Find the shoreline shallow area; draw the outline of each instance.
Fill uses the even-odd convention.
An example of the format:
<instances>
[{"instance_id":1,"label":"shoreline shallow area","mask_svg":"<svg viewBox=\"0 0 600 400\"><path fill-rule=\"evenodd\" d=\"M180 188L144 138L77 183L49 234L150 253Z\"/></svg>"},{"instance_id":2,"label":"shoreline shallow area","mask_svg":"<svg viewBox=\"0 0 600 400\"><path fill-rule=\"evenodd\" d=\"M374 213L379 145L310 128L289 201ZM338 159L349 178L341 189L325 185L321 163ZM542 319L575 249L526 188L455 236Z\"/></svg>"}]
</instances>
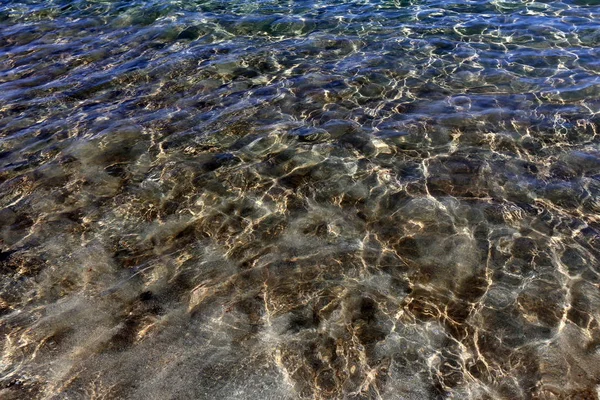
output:
<instances>
[{"instance_id":1,"label":"shoreline shallow area","mask_svg":"<svg viewBox=\"0 0 600 400\"><path fill-rule=\"evenodd\" d=\"M258 1L16 1L0 1L0 399L382 399L413 400L436 399L599 399L600 367L600 6L595 0L553 1Z\"/></svg>"}]
</instances>

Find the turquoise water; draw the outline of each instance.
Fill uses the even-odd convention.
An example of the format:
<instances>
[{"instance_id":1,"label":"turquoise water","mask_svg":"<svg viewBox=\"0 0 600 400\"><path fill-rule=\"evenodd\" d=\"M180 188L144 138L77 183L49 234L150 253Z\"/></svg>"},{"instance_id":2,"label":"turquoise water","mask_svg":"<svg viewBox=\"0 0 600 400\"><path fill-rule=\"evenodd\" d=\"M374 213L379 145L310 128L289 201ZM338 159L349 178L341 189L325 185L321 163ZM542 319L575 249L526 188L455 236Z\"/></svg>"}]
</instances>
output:
<instances>
[{"instance_id":1,"label":"turquoise water","mask_svg":"<svg viewBox=\"0 0 600 400\"><path fill-rule=\"evenodd\" d=\"M210 1L0 1L0 399L598 399L600 373L600 4L594 0L550 1Z\"/></svg>"}]
</instances>

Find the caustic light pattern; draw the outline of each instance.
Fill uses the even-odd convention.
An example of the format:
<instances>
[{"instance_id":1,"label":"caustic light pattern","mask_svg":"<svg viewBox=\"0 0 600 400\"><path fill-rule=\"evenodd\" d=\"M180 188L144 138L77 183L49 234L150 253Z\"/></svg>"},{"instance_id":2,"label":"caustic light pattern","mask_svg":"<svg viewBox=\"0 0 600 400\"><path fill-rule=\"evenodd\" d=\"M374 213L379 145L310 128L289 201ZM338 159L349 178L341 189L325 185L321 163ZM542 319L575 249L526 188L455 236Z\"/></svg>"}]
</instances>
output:
<instances>
[{"instance_id":1,"label":"caustic light pattern","mask_svg":"<svg viewBox=\"0 0 600 400\"><path fill-rule=\"evenodd\" d=\"M595 0L531 1L215 1L16 1L0 0L0 395L2 399L598 399L600 371L600 5Z\"/></svg>"}]
</instances>

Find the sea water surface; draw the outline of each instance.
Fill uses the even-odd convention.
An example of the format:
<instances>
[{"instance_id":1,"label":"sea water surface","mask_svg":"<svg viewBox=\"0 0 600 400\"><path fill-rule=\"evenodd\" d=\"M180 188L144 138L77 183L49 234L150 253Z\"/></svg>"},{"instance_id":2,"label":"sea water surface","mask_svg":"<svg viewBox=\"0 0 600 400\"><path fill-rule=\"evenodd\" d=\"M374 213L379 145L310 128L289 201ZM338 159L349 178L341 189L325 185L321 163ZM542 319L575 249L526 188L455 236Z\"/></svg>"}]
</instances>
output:
<instances>
[{"instance_id":1,"label":"sea water surface","mask_svg":"<svg viewBox=\"0 0 600 400\"><path fill-rule=\"evenodd\" d=\"M600 377L600 3L594 0L530 1L434 0L290 0L0 1L0 399L597 399Z\"/></svg>"}]
</instances>

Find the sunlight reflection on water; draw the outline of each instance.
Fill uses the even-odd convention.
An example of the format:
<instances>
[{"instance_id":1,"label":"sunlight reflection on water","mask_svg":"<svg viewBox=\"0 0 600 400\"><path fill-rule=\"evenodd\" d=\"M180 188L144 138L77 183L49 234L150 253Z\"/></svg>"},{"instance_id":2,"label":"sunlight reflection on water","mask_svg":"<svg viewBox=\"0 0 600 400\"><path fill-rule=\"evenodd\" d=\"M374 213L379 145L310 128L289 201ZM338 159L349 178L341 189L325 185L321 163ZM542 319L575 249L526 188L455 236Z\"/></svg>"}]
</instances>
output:
<instances>
[{"instance_id":1,"label":"sunlight reflection on water","mask_svg":"<svg viewBox=\"0 0 600 400\"><path fill-rule=\"evenodd\" d=\"M2 350L0 397L8 399L170 398L277 399L509 399L598 398L600 281L600 151L598 146L600 6L593 1L529 2L374 1L68 1L0 1L0 323Z\"/></svg>"}]
</instances>

